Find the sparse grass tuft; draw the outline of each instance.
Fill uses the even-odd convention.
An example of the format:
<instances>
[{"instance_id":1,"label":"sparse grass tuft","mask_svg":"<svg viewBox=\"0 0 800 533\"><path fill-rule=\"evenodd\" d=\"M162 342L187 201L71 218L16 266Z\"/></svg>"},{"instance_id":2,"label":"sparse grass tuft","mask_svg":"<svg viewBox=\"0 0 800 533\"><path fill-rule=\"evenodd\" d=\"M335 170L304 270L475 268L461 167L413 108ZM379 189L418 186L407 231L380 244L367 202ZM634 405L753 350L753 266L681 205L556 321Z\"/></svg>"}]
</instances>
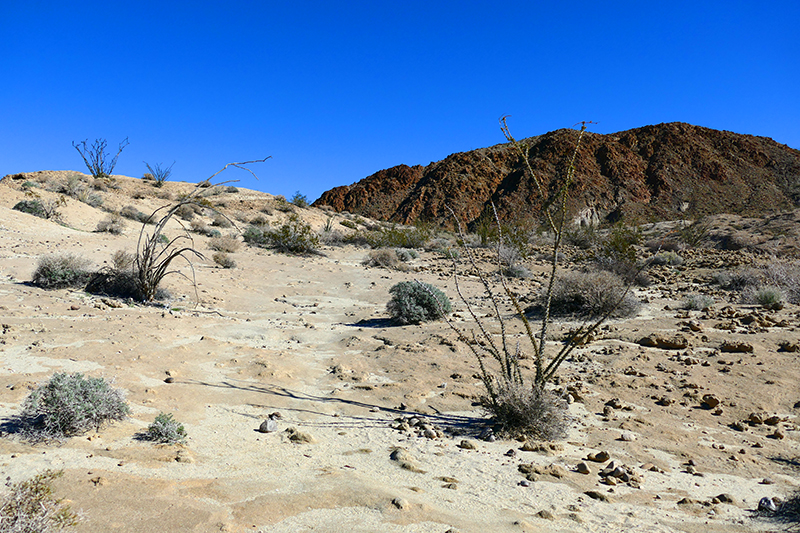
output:
<instances>
[{"instance_id":1,"label":"sparse grass tuft","mask_svg":"<svg viewBox=\"0 0 800 533\"><path fill-rule=\"evenodd\" d=\"M715 303L713 298L707 295L697 294L690 294L682 301L682 308L689 310L703 310L712 307Z\"/></svg>"},{"instance_id":2,"label":"sparse grass tuft","mask_svg":"<svg viewBox=\"0 0 800 533\"><path fill-rule=\"evenodd\" d=\"M771 309L778 310L784 308L785 296L783 292L780 288L773 286L764 286L760 288L745 290L742 295L743 302L757 304L767 309Z\"/></svg>"},{"instance_id":3,"label":"sparse grass tuft","mask_svg":"<svg viewBox=\"0 0 800 533\"><path fill-rule=\"evenodd\" d=\"M172 414L161 412L156 417L153 423L148 426L147 433L147 438L155 442L165 444L176 444L186 442L187 435L184 426L175 420Z\"/></svg>"},{"instance_id":4,"label":"sparse grass tuft","mask_svg":"<svg viewBox=\"0 0 800 533\"><path fill-rule=\"evenodd\" d=\"M47 289L54 289L70 287L75 288L83 288L92 275L88 267L89 261L73 254L58 254L40 257L32 278L32 285Z\"/></svg>"},{"instance_id":5,"label":"sparse grass tuft","mask_svg":"<svg viewBox=\"0 0 800 533\"><path fill-rule=\"evenodd\" d=\"M230 253L234 253L239 250L241 243L234 235L228 235L222 236L213 237L209 240L208 247L213 250L220 252Z\"/></svg>"},{"instance_id":6,"label":"sparse grass tuft","mask_svg":"<svg viewBox=\"0 0 800 533\"><path fill-rule=\"evenodd\" d=\"M92 429L99 431L102 425L111 421L124 419L130 412L121 390L112 388L109 382L102 378L86 378L80 373L55 373L50 380L33 391L25 401L19 419L21 423L23 436L33 441L59 440L82 434Z\"/></svg>"},{"instance_id":7,"label":"sparse grass tuft","mask_svg":"<svg viewBox=\"0 0 800 533\"><path fill-rule=\"evenodd\" d=\"M30 479L16 483L11 483L9 479L6 483L9 493L0 498L0 533L50 533L54 531L62 530L77 524L77 515L71 511L69 505L62 505L63 500L53 497L52 482L63 475L63 470L57 471L47 470Z\"/></svg>"},{"instance_id":8,"label":"sparse grass tuft","mask_svg":"<svg viewBox=\"0 0 800 533\"><path fill-rule=\"evenodd\" d=\"M397 284L390 288L391 299L387 305L387 310L394 320L401 324L417 324L422 322L435 320L452 311L450 300L440 289L426 283L406 281Z\"/></svg>"}]
</instances>

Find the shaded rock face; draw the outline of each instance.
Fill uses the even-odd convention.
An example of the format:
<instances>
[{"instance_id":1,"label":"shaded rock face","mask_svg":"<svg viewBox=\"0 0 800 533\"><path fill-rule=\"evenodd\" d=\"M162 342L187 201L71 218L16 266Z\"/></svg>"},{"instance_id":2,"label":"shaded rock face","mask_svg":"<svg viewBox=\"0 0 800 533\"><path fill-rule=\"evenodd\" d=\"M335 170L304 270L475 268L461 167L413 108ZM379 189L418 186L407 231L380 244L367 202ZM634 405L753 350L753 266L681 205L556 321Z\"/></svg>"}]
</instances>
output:
<instances>
[{"instance_id":1,"label":"shaded rock face","mask_svg":"<svg viewBox=\"0 0 800 533\"><path fill-rule=\"evenodd\" d=\"M754 216L800 206L800 151L778 143L769 138L738 134L680 123L666 123L605 135L586 132L576 159L576 176L570 191L568 204L571 219L576 222L615 221L622 218L635 221L681 218L687 211L692 217L723 212ZM424 167L402 165L380 171L352 185L338 187L324 193L314 204L375 218L407 224L423 219L450 226L452 218L445 206L450 206L464 222L473 222L494 202L502 219L517 222L538 219L542 207L554 198L564 175L578 135L576 130L562 129L525 140L532 168L543 186L546 198L539 194L536 183L524 169L522 160L509 143L456 154Z\"/></svg>"}]
</instances>

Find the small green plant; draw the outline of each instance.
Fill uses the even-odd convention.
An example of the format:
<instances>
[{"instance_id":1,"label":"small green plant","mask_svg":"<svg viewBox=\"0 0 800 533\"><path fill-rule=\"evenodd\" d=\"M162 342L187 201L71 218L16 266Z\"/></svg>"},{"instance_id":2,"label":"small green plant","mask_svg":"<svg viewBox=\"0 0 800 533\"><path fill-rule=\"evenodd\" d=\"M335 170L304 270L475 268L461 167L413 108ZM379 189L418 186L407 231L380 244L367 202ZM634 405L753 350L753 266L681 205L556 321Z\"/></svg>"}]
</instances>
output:
<instances>
[{"instance_id":1,"label":"small green plant","mask_svg":"<svg viewBox=\"0 0 800 533\"><path fill-rule=\"evenodd\" d=\"M49 200L42 200L36 192L29 190L26 194L33 199L29 200L23 200L14 205L12 209L39 217L48 220L60 221L60 214L58 210L60 206L66 205L66 201L62 195L57 201Z\"/></svg>"},{"instance_id":2,"label":"small green plant","mask_svg":"<svg viewBox=\"0 0 800 533\"><path fill-rule=\"evenodd\" d=\"M277 195L274 199L276 209L281 212L288 213L294 212L293 204L287 201L283 195Z\"/></svg>"},{"instance_id":3,"label":"small green plant","mask_svg":"<svg viewBox=\"0 0 800 533\"><path fill-rule=\"evenodd\" d=\"M119 214L123 217L142 223L146 223L150 221L150 216L140 211L135 207L131 205L127 205L121 209Z\"/></svg>"},{"instance_id":4,"label":"small green plant","mask_svg":"<svg viewBox=\"0 0 800 533\"><path fill-rule=\"evenodd\" d=\"M308 208L309 204L306 196L297 191L294 195L291 200L291 204L301 208Z\"/></svg>"},{"instance_id":5,"label":"small green plant","mask_svg":"<svg viewBox=\"0 0 800 533\"><path fill-rule=\"evenodd\" d=\"M286 222L274 230L265 234L270 246L281 252L293 254L305 254L316 253L319 243L319 238L307 223L303 222L298 215L292 213Z\"/></svg>"},{"instance_id":6,"label":"small green plant","mask_svg":"<svg viewBox=\"0 0 800 533\"><path fill-rule=\"evenodd\" d=\"M715 303L713 298L707 295L695 294L690 294L682 302L682 308L689 310L703 310L712 307Z\"/></svg>"},{"instance_id":7,"label":"small green plant","mask_svg":"<svg viewBox=\"0 0 800 533\"><path fill-rule=\"evenodd\" d=\"M52 440L59 440L82 434L92 429L99 431L102 426L108 422L122 420L128 415L129 410L122 391L112 388L110 383L102 378L86 378L82 373L55 373L50 380L33 391L24 402L20 418L23 436L33 441Z\"/></svg>"},{"instance_id":8,"label":"small green plant","mask_svg":"<svg viewBox=\"0 0 800 533\"><path fill-rule=\"evenodd\" d=\"M160 163L152 166L148 163L144 162L149 172L151 178L154 182L154 186L159 188L163 186L168 179L171 174L175 162L168 167L163 168Z\"/></svg>"},{"instance_id":9,"label":"small green plant","mask_svg":"<svg viewBox=\"0 0 800 533\"><path fill-rule=\"evenodd\" d=\"M212 256L213 261L218 265L226 269L231 269L236 267L237 265L234 259L231 258L227 253L223 252L215 252Z\"/></svg>"},{"instance_id":10,"label":"small green plant","mask_svg":"<svg viewBox=\"0 0 800 533\"><path fill-rule=\"evenodd\" d=\"M637 276L641 275L641 269L637 263L637 252L635 246L641 243L641 231L637 228L632 228L619 223L612 230L598 245L592 252L596 264L602 269L615 273L627 282L637 281ZM642 284L646 284L642 278Z\"/></svg>"},{"instance_id":11,"label":"small green plant","mask_svg":"<svg viewBox=\"0 0 800 533\"><path fill-rule=\"evenodd\" d=\"M86 140L79 143L72 142L73 147L78 151L91 174L95 179L99 178L110 177L116 165L118 157L122 151L129 143L127 137L119 145L118 152L112 157L106 152L107 144L107 139L98 139L89 147Z\"/></svg>"},{"instance_id":12,"label":"small green plant","mask_svg":"<svg viewBox=\"0 0 800 533\"><path fill-rule=\"evenodd\" d=\"M416 324L427 321L435 320L451 312L452 308L449 298L438 288L426 283L408 281L399 283L390 288L391 299L387 305L387 310L394 320L401 324Z\"/></svg>"},{"instance_id":13,"label":"small green plant","mask_svg":"<svg viewBox=\"0 0 800 533\"><path fill-rule=\"evenodd\" d=\"M662 251L653 256L649 258L648 263L651 265L658 265L679 266L683 264L684 260L680 255L673 251Z\"/></svg>"},{"instance_id":14,"label":"small green plant","mask_svg":"<svg viewBox=\"0 0 800 533\"><path fill-rule=\"evenodd\" d=\"M147 433L147 438L155 442L165 444L176 444L186 442L187 435L184 426L175 420L172 414L161 412L156 417L153 423L148 426Z\"/></svg>"},{"instance_id":15,"label":"small green plant","mask_svg":"<svg viewBox=\"0 0 800 533\"><path fill-rule=\"evenodd\" d=\"M344 219L339 222L341 226L354 230L358 230L358 228L357 224L352 221L347 219Z\"/></svg>"},{"instance_id":16,"label":"small green plant","mask_svg":"<svg viewBox=\"0 0 800 533\"><path fill-rule=\"evenodd\" d=\"M98 223L95 232L107 232L116 235L122 234L125 228L125 222L121 215L117 214L110 214L103 219Z\"/></svg>"},{"instance_id":17,"label":"small green plant","mask_svg":"<svg viewBox=\"0 0 800 533\"><path fill-rule=\"evenodd\" d=\"M74 254L67 253L44 256L40 258L33 274L31 283L36 286L47 289L56 289L69 287L76 288L83 288L92 275L89 269L89 261Z\"/></svg>"},{"instance_id":18,"label":"small green plant","mask_svg":"<svg viewBox=\"0 0 800 533\"><path fill-rule=\"evenodd\" d=\"M63 505L63 500L53 497L52 482L63 475L63 470L56 471L47 470L29 479L16 483L11 483L10 478L5 482L8 492L0 500L0 533L49 533L77 525L77 516L68 505Z\"/></svg>"},{"instance_id":19,"label":"small green plant","mask_svg":"<svg viewBox=\"0 0 800 533\"><path fill-rule=\"evenodd\" d=\"M404 262L409 262L415 259L419 258L419 254L416 250L412 249L401 248L397 248L395 251L398 258L399 259Z\"/></svg>"},{"instance_id":20,"label":"small green plant","mask_svg":"<svg viewBox=\"0 0 800 533\"><path fill-rule=\"evenodd\" d=\"M778 310L784 308L785 296L783 292L780 288L773 286L765 286L756 289L752 289L743 293L743 299L745 302L758 304L767 309Z\"/></svg>"}]
</instances>

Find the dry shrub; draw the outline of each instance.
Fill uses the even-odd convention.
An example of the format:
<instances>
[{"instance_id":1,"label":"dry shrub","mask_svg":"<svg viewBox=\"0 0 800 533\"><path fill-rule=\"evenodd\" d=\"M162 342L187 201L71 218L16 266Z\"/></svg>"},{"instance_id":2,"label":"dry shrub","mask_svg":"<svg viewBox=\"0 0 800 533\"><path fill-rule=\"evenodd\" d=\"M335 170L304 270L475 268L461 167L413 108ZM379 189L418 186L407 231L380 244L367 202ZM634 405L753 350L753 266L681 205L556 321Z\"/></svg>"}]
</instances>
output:
<instances>
[{"instance_id":1,"label":"dry shrub","mask_svg":"<svg viewBox=\"0 0 800 533\"><path fill-rule=\"evenodd\" d=\"M140 211L132 205L128 205L123 207L120 211L120 215L124 217L138 222L145 223L149 221L150 217L146 214Z\"/></svg>"},{"instance_id":2,"label":"dry shrub","mask_svg":"<svg viewBox=\"0 0 800 533\"><path fill-rule=\"evenodd\" d=\"M213 217L212 222L212 226L224 228L228 228L232 226L231 221L225 216L217 212Z\"/></svg>"},{"instance_id":3,"label":"dry shrub","mask_svg":"<svg viewBox=\"0 0 800 533\"><path fill-rule=\"evenodd\" d=\"M89 261L74 254L57 254L45 256L40 258L32 277L32 285L47 289L54 289L70 287L77 288L83 288L92 275L89 269Z\"/></svg>"},{"instance_id":4,"label":"dry shrub","mask_svg":"<svg viewBox=\"0 0 800 533\"><path fill-rule=\"evenodd\" d=\"M396 250L385 248L370 251L367 257L361 262L364 266L385 268L390 270L405 271L409 270L409 267L401 261Z\"/></svg>"},{"instance_id":5,"label":"dry shrub","mask_svg":"<svg viewBox=\"0 0 800 533\"><path fill-rule=\"evenodd\" d=\"M210 249L220 252L233 253L239 250L241 243L235 236L231 235L213 237L209 240L208 245Z\"/></svg>"},{"instance_id":6,"label":"dry shrub","mask_svg":"<svg viewBox=\"0 0 800 533\"><path fill-rule=\"evenodd\" d=\"M217 252L213 254L212 258L214 262L223 268L227 269L231 269L237 267L236 262L225 253L223 252Z\"/></svg>"},{"instance_id":7,"label":"dry shrub","mask_svg":"<svg viewBox=\"0 0 800 533\"><path fill-rule=\"evenodd\" d=\"M556 396L553 392L532 386L527 386L515 383L509 383L497 388L497 397L494 402L488 397L482 398L481 402L484 408L493 415L496 422L500 427L500 435L513 438L519 435L531 436L545 441L556 440L565 437L570 420L567 403L563 398Z\"/></svg>"},{"instance_id":8,"label":"dry shrub","mask_svg":"<svg viewBox=\"0 0 800 533\"><path fill-rule=\"evenodd\" d=\"M97 223L96 232L107 232L115 235L119 235L123 233L125 226L125 222L121 215L112 213Z\"/></svg>"},{"instance_id":9,"label":"dry shrub","mask_svg":"<svg viewBox=\"0 0 800 533\"><path fill-rule=\"evenodd\" d=\"M596 318L604 316L611 312L610 317L626 317L634 315L640 309L640 304L630 292L628 287L621 278L608 271L576 271L560 273L554 281L551 297L551 315L572 316L591 318ZM545 288L536 298L536 302L529 311L540 312L546 304L547 293Z\"/></svg>"},{"instance_id":10,"label":"dry shrub","mask_svg":"<svg viewBox=\"0 0 800 533\"><path fill-rule=\"evenodd\" d=\"M9 493L0 498L0 533L51 533L77 524L77 515L71 511L69 505L62 505L63 499L56 499L53 495L52 482L63 475L63 470L57 471L47 470L30 479L16 483L11 483L10 478L6 483Z\"/></svg>"}]
</instances>

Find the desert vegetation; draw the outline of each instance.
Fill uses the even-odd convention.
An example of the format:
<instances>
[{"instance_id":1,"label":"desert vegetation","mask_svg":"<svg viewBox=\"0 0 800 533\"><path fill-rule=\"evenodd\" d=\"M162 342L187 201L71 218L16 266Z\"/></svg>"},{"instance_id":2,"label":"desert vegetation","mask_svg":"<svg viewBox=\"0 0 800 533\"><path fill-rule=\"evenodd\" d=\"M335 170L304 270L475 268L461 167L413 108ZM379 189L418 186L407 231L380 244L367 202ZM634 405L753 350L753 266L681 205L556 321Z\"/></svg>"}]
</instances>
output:
<instances>
[{"instance_id":1,"label":"desert vegetation","mask_svg":"<svg viewBox=\"0 0 800 533\"><path fill-rule=\"evenodd\" d=\"M0 533L49 533L66 529L77 524L78 517L62 499L54 498L52 485L53 481L63 476L63 471L47 470L27 480L13 483L9 480L6 481L7 494L0 496Z\"/></svg>"}]
</instances>

